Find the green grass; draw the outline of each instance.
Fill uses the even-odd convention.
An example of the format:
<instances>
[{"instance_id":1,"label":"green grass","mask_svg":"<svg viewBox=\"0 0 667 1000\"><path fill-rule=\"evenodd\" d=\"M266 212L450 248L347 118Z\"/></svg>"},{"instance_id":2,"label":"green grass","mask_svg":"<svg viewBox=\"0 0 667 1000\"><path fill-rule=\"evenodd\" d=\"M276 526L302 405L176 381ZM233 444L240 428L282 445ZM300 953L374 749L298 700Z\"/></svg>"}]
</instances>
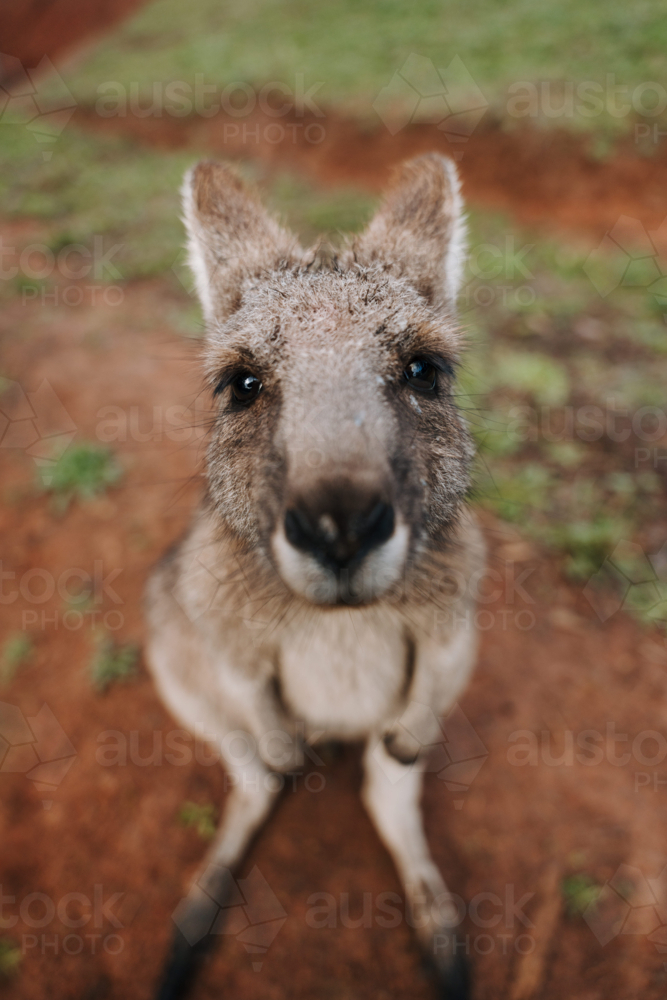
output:
<instances>
[{"instance_id":1,"label":"green grass","mask_svg":"<svg viewBox=\"0 0 667 1000\"><path fill-rule=\"evenodd\" d=\"M139 648L134 644L119 645L109 637L97 638L95 652L90 667L90 673L93 686L98 693L103 694L114 683L127 681L135 676L139 654Z\"/></svg>"},{"instance_id":2,"label":"green grass","mask_svg":"<svg viewBox=\"0 0 667 1000\"><path fill-rule=\"evenodd\" d=\"M0 937L0 977L8 978L16 974L18 971L22 956L20 947L12 940L6 937Z\"/></svg>"},{"instance_id":3,"label":"green grass","mask_svg":"<svg viewBox=\"0 0 667 1000\"><path fill-rule=\"evenodd\" d=\"M596 902L599 897L602 887L589 876L581 873L564 878L561 883L561 892L564 902L567 916L572 918L581 916L591 904Z\"/></svg>"},{"instance_id":4,"label":"green grass","mask_svg":"<svg viewBox=\"0 0 667 1000\"><path fill-rule=\"evenodd\" d=\"M81 243L93 253L95 237L102 238L103 254L120 243L120 248L112 257L113 268L100 268L101 273L92 277L99 284L169 272L183 241L178 192L183 172L197 158L193 153L165 156L150 150L140 149L121 139L100 140L69 127L60 138L52 160L45 163L32 135L20 126L5 126L0 147L0 207L5 216L30 217L43 223L49 235L48 244Z\"/></svg>"},{"instance_id":5,"label":"green grass","mask_svg":"<svg viewBox=\"0 0 667 1000\"><path fill-rule=\"evenodd\" d=\"M62 454L52 466L44 466L40 471L42 488L52 494L59 509L64 510L73 499L89 500L105 492L107 488L117 483L122 475L122 470L110 449L97 443L81 442L72 445Z\"/></svg>"},{"instance_id":6,"label":"green grass","mask_svg":"<svg viewBox=\"0 0 667 1000\"><path fill-rule=\"evenodd\" d=\"M602 297L584 267L594 246L579 240L548 240L526 232L500 216L472 213L472 270L463 297L463 319L472 345L460 378L460 403L465 410L480 452L473 496L502 519L513 522L557 557L567 575L584 581L594 574L621 539L637 539L649 553L659 547L661 515L665 499L665 484L651 462L638 463L636 448L647 443L637 431L640 408L648 406L664 412L667 366L662 346L667 342L667 328L650 281L634 287L618 282ZM664 600L654 588L635 589L627 606L646 621L660 622L665 616ZM479 278L479 261L496 260L487 253L480 257L475 248L493 247L502 250L507 246L531 249L521 258L523 270L516 269L511 253L501 258L502 274ZM598 253L595 267L607 290L619 271L614 253ZM649 415L643 427L651 436L656 426ZM492 297L478 305L480 290Z\"/></svg>"},{"instance_id":7,"label":"green grass","mask_svg":"<svg viewBox=\"0 0 667 1000\"><path fill-rule=\"evenodd\" d=\"M20 126L3 126L0 148L0 212L7 217L38 219L44 230L44 241L54 252L69 244L81 244L93 254L97 239L102 255L114 249L109 266L102 266L90 277L94 284L118 284L131 279L164 276L185 296L192 283L184 267L184 235L180 217L180 187L184 171L206 153L194 151L164 154L123 139L91 136L69 126L59 138L52 160L46 163L32 135ZM343 188L325 193L285 173L269 180L255 164L243 163L237 167L250 183L258 186L269 207L283 219L287 218L307 244L324 232L335 238L338 231L357 230L369 217L375 199L354 189ZM11 281L0 281L0 296L9 297L38 282L20 273Z\"/></svg>"},{"instance_id":8,"label":"green grass","mask_svg":"<svg viewBox=\"0 0 667 1000\"><path fill-rule=\"evenodd\" d=\"M179 812L178 817L181 824L186 827L194 827L201 838L207 841L212 840L215 835L217 827L216 822L216 813L215 808L212 804L200 805L193 802L185 802L182 806Z\"/></svg>"},{"instance_id":9,"label":"green grass","mask_svg":"<svg viewBox=\"0 0 667 1000\"><path fill-rule=\"evenodd\" d=\"M0 687L5 687L11 682L18 671L31 657L33 650L33 642L29 635L23 632L18 632L8 637L3 646L0 656Z\"/></svg>"},{"instance_id":10,"label":"green grass","mask_svg":"<svg viewBox=\"0 0 667 1000\"><path fill-rule=\"evenodd\" d=\"M306 5L305 0L228 0L193 0L185 9L179 0L155 0L115 30L64 79L75 99L91 105L118 85L129 95L134 86L144 108L155 82L179 81L193 87L197 73L220 90L236 80L257 88L268 81L278 81L295 90L297 73L303 76L306 89L321 82L313 97L321 107L341 105L375 121L372 103L411 54L424 56L445 70L457 55L493 110L508 117L509 87L525 81L567 81L605 84L608 73L615 77L615 84L633 89L641 83L662 80L667 39L667 22L658 0L640 0L631 6L618 0L563 0L537 4L529 0L449 0L423 0L407 5L396 0L370 0L362 5L351 0ZM571 124L599 132L601 128L628 128L629 117L618 118L605 109L602 114L587 118L585 110L570 119L541 118L547 124Z\"/></svg>"}]
</instances>

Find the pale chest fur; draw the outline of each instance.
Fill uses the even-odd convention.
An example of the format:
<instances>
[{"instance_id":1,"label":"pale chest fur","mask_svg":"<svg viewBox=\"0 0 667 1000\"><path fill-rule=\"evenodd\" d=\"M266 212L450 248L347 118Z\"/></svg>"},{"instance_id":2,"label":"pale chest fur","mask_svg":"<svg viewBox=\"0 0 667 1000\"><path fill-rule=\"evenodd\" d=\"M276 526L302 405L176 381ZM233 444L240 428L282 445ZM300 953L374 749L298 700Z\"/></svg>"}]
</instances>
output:
<instances>
[{"instance_id":1,"label":"pale chest fur","mask_svg":"<svg viewBox=\"0 0 667 1000\"><path fill-rule=\"evenodd\" d=\"M395 716L405 691L408 654L403 624L398 617L385 612L340 609L316 614L309 623L296 623L281 635L279 679L284 702L293 715L304 721L309 732L323 731L331 737L352 738L363 737Z\"/></svg>"}]
</instances>

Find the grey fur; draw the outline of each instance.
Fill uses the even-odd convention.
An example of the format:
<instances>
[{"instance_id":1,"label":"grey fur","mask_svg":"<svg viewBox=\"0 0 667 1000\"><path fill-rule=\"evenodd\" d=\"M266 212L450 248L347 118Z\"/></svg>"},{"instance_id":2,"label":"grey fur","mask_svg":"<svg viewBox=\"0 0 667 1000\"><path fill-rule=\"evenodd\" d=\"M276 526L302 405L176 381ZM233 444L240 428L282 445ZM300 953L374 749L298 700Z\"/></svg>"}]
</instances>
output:
<instances>
[{"instance_id":1,"label":"grey fur","mask_svg":"<svg viewBox=\"0 0 667 1000\"><path fill-rule=\"evenodd\" d=\"M476 645L469 582L483 567L483 543L466 501L473 450L466 424L455 403L453 374L463 343L454 308L464 253L464 223L455 167L441 156L428 155L403 165L371 225L329 266L316 267L314 251L306 251L270 217L226 166L204 162L186 176L183 203L192 263L207 320L204 377L213 394L224 375L244 369L260 377L263 387L252 407L235 406L228 384L214 399L214 418L207 454L207 494L186 538L154 572L148 586L149 662L165 703L184 726L217 742L236 781L207 863L234 869L255 829L265 820L275 796L264 779L271 771L295 769L302 758L300 739L360 739L366 741L364 801L395 860L412 906L420 914L422 944L445 975L453 956L433 946L443 930L433 903L446 889L425 842L419 814L423 748L441 738L435 716L448 710L463 691L473 665ZM285 510L302 499L337 491L382 496L396 511L394 535L346 573L338 573L290 545L284 529ZM408 362L423 355L444 361L434 396L413 391L402 376ZM235 759L224 738L237 729L247 733L256 751L249 763Z\"/></svg>"}]
</instances>

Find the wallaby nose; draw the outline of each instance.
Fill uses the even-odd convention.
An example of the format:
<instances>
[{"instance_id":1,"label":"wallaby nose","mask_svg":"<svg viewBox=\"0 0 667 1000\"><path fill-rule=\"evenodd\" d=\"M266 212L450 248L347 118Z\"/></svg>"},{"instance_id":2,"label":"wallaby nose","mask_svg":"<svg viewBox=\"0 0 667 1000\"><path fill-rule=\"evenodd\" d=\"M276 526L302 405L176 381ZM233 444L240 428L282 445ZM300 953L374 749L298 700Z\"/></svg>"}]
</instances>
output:
<instances>
[{"instance_id":1,"label":"wallaby nose","mask_svg":"<svg viewBox=\"0 0 667 1000\"><path fill-rule=\"evenodd\" d=\"M317 496L308 498L301 497L291 504L285 515L285 533L288 540L295 548L313 555L320 563L338 571L359 562L372 550L387 541L393 535L395 524L394 508L378 494L361 494L353 489L339 490L320 490Z\"/></svg>"}]
</instances>

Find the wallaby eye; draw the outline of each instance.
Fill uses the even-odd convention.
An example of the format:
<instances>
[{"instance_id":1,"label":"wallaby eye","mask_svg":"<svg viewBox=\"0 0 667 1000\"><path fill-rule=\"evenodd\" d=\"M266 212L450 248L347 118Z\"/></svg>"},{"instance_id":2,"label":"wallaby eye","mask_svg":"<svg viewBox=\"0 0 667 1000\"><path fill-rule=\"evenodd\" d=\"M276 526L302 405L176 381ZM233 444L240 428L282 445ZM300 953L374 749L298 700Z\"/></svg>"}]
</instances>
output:
<instances>
[{"instance_id":1,"label":"wallaby eye","mask_svg":"<svg viewBox=\"0 0 667 1000\"><path fill-rule=\"evenodd\" d=\"M410 362L404 370L404 375L409 385L416 390L424 392L429 392L435 389L437 376L436 369L433 364L426 360L417 358Z\"/></svg>"},{"instance_id":2,"label":"wallaby eye","mask_svg":"<svg viewBox=\"0 0 667 1000\"><path fill-rule=\"evenodd\" d=\"M243 372L233 378L231 385L232 395L237 402L247 405L254 401L258 395L262 387L261 381L254 375L248 372Z\"/></svg>"}]
</instances>

